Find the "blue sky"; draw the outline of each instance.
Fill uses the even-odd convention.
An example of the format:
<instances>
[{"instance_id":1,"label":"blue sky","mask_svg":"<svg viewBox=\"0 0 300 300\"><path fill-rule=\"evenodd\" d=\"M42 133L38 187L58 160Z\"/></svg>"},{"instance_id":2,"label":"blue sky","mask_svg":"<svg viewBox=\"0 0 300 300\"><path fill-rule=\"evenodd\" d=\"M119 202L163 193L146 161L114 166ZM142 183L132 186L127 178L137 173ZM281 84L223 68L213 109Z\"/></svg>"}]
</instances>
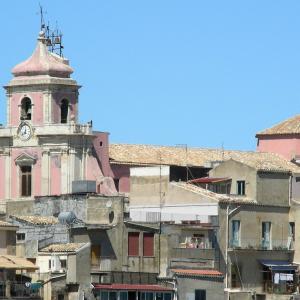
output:
<instances>
[{"instance_id":1,"label":"blue sky","mask_svg":"<svg viewBox=\"0 0 300 300\"><path fill-rule=\"evenodd\" d=\"M73 77L83 86L80 93L80 121L86 122L92 119L95 129L110 132L110 142L168 145L185 144L189 146L221 148L252 150L256 147L255 133L298 113L300 100L300 1L237 1L196 1L156 0L146 1L136 0L102 1L98 0L72 1L53 0L49 1L11 0L1 1L0 20L1 36L0 59L0 84L5 85L11 78L10 70L16 64L30 56L35 46L39 29L38 2L42 4L47 12L45 16L53 25L57 22L64 34L65 55L75 70ZM0 122L5 123L5 94L3 89L0 98Z\"/></svg>"}]
</instances>

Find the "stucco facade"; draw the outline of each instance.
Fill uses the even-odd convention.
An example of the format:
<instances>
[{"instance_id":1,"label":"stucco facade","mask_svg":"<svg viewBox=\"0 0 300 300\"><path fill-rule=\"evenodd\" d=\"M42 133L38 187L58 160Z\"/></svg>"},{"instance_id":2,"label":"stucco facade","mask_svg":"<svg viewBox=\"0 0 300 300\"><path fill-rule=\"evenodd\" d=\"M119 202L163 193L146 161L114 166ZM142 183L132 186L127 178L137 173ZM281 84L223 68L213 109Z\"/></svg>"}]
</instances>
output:
<instances>
[{"instance_id":1,"label":"stucco facade","mask_svg":"<svg viewBox=\"0 0 300 300\"><path fill-rule=\"evenodd\" d=\"M36 49L28 60L16 66L12 72L14 76L10 82L5 86L7 102L7 125L0 128L0 201L34 198L34 196L67 194L72 192L72 181L77 180L96 180L97 192L104 194L112 194L116 192L113 180L109 177L104 176L101 169L102 165L107 168L108 156L98 157L94 142L98 137L105 138L103 134L98 132L94 133L91 122L83 125L78 123L79 84L69 76L73 72L68 61L48 51L45 40L44 33L40 33ZM100 160L106 158L106 162Z\"/></svg>"}]
</instances>

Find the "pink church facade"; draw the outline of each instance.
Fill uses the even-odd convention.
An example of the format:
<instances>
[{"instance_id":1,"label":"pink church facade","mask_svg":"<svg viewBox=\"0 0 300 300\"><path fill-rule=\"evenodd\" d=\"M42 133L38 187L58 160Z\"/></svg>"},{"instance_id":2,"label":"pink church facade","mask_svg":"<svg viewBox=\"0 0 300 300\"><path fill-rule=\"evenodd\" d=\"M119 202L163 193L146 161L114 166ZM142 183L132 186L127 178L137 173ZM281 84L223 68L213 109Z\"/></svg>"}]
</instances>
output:
<instances>
[{"instance_id":1,"label":"pink church facade","mask_svg":"<svg viewBox=\"0 0 300 300\"><path fill-rule=\"evenodd\" d=\"M13 68L12 72L15 77L5 86L7 101L7 125L0 128L0 201L27 199L37 196L67 194L72 192L72 181L89 180L95 181L98 193L110 195L116 193L113 179L102 171L102 165L107 169L109 164L108 157L103 151L96 151L95 147L99 137L108 143L108 133L93 132L92 123L78 124L78 108L79 86L75 80L70 77L73 71L67 60L48 51L44 35L41 31L38 40L37 47L30 58Z\"/></svg>"}]
</instances>

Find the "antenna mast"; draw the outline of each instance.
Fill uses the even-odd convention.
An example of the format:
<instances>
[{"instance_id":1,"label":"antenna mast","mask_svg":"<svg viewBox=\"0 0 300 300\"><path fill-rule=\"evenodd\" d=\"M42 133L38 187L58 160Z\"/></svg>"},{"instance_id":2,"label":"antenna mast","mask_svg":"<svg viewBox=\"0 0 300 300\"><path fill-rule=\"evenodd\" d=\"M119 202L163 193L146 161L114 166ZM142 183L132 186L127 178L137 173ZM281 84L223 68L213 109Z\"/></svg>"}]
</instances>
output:
<instances>
[{"instance_id":1,"label":"antenna mast","mask_svg":"<svg viewBox=\"0 0 300 300\"><path fill-rule=\"evenodd\" d=\"M49 51L58 55L63 58L63 51L64 47L62 43L62 36L63 36L62 32L58 29L57 23L56 21L56 26L55 30L51 30L50 28L49 21L47 26L45 25L44 12L43 8L40 3L39 5L40 9L39 15L40 13L40 30L44 32L45 34L46 44L48 48Z\"/></svg>"}]
</instances>

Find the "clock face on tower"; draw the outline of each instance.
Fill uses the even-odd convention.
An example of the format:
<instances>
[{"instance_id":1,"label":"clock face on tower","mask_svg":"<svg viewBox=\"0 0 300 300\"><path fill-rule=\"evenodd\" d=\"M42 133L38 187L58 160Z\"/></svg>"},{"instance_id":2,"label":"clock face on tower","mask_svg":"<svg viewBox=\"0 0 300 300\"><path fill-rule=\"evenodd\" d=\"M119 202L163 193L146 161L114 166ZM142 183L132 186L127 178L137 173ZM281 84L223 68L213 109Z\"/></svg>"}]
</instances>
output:
<instances>
[{"instance_id":1,"label":"clock face on tower","mask_svg":"<svg viewBox=\"0 0 300 300\"><path fill-rule=\"evenodd\" d=\"M23 124L20 124L18 132L19 138L24 141L30 139L30 138L32 134L32 130L29 124L25 123L21 123Z\"/></svg>"}]
</instances>

